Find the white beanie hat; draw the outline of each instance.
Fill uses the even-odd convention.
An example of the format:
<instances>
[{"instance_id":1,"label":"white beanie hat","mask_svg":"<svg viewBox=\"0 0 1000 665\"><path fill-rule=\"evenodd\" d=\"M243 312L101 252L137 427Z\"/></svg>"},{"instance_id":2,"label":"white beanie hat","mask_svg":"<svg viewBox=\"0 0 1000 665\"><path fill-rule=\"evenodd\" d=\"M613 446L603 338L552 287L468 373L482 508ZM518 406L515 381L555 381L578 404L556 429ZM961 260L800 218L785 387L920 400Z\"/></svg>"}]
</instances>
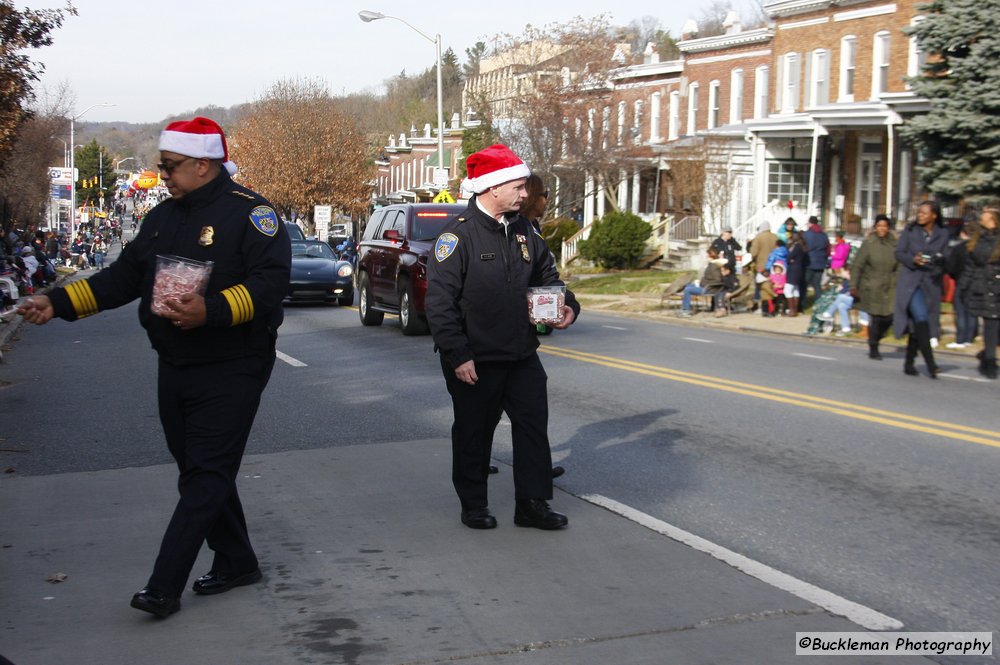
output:
<instances>
[{"instance_id":1,"label":"white beanie hat","mask_svg":"<svg viewBox=\"0 0 1000 665\"><path fill-rule=\"evenodd\" d=\"M531 174L530 170L518 156L506 146L499 144L495 144L487 148L468 156L466 162L469 183L473 191L478 194L483 192L491 187L522 178L526 178Z\"/></svg>"},{"instance_id":2,"label":"white beanie hat","mask_svg":"<svg viewBox=\"0 0 1000 665\"><path fill-rule=\"evenodd\" d=\"M193 120L172 122L161 132L158 149L200 159L222 159L224 167L230 175L236 175L237 166L229 160L226 139L223 131L217 123L210 119L196 116Z\"/></svg>"}]
</instances>

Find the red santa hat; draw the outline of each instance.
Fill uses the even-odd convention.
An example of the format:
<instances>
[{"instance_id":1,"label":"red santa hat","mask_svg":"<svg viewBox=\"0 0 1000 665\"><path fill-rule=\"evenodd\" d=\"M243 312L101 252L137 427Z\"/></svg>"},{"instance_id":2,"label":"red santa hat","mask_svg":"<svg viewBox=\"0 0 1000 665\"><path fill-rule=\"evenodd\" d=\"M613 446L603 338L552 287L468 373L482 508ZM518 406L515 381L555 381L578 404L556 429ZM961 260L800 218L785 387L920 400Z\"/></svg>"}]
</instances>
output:
<instances>
[{"instance_id":1,"label":"red santa hat","mask_svg":"<svg viewBox=\"0 0 1000 665\"><path fill-rule=\"evenodd\" d=\"M473 191L478 194L483 192L491 187L522 178L526 178L531 174L530 170L518 156L506 146L499 143L486 148L467 157L466 162L468 177L468 183Z\"/></svg>"},{"instance_id":2,"label":"red santa hat","mask_svg":"<svg viewBox=\"0 0 1000 665\"><path fill-rule=\"evenodd\" d=\"M222 159L229 175L236 175L237 166L229 160L226 138L220 126L212 120L204 117L196 117L192 120L176 121L171 123L161 132L158 149L200 159Z\"/></svg>"}]
</instances>

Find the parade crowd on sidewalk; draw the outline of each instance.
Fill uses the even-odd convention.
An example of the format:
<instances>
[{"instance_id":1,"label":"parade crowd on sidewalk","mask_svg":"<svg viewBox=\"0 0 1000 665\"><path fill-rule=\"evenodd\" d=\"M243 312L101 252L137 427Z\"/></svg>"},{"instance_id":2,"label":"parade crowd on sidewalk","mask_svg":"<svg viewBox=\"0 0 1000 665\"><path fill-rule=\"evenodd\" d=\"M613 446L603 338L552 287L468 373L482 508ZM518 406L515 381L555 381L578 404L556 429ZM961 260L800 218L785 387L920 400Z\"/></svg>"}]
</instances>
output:
<instances>
[{"instance_id":1,"label":"parade crowd on sidewalk","mask_svg":"<svg viewBox=\"0 0 1000 665\"><path fill-rule=\"evenodd\" d=\"M807 335L833 334L839 337L861 335L867 339L870 359L881 360L880 342L891 330L897 338L907 338L904 373L916 376L915 357L920 354L932 379L940 372L932 352L941 342L943 302L954 318L954 339L945 345L950 350L970 349L981 335L983 347L977 354L979 373L990 379L997 379L996 351L1000 318L1000 244L997 239L1000 208L984 207L977 219L946 226L938 203L928 200L919 206L916 219L895 233L890 217L878 214L871 232L862 240L851 243L838 230L832 243L816 217L810 217L805 231L790 217L775 234L767 222L762 222L744 250L732 236L732 229L726 226L708 249L708 264L700 278L683 287L680 316L693 316L695 296L705 296L713 316L724 317L735 311L760 312L763 317L796 317L812 308L803 332Z\"/></svg>"}]
</instances>

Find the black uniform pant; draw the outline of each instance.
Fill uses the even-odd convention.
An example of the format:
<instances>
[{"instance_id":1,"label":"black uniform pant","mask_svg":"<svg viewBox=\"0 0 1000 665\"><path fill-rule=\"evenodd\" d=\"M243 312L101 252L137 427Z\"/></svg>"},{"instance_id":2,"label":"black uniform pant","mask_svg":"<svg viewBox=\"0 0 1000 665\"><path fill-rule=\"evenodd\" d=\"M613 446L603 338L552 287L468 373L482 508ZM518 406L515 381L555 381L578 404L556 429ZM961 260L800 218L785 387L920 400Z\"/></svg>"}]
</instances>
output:
<instances>
[{"instance_id":1,"label":"black uniform pant","mask_svg":"<svg viewBox=\"0 0 1000 665\"><path fill-rule=\"evenodd\" d=\"M474 386L458 380L452 367L442 358L442 368L453 403L452 449L453 453L452 480L464 510L487 507L488 503L487 483L493 431L501 409L507 413L512 425L513 467L516 500L552 499L551 454L547 432L547 376L536 353L521 361L479 362L475 364L478 380Z\"/></svg>"},{"instance_id":2,"label":"black uniform pant","mask_svg":"<svg viewBox=\"0 0 1000 665\"><path fill-rule=\"evenodd\" d=\"M158 385L160 417L169 449L177 463L179 471L178 489L180 497L163 539L148 586L172 596L180 596L204 542L215 552L212 570L222 573L240 573L257 569L258 563L249 539L242 507L236 487L236 480L244 451L260 400L274 365L274 355L248 357L208 364L181 366L160 362Z\"/></svg>"}]
</instances>

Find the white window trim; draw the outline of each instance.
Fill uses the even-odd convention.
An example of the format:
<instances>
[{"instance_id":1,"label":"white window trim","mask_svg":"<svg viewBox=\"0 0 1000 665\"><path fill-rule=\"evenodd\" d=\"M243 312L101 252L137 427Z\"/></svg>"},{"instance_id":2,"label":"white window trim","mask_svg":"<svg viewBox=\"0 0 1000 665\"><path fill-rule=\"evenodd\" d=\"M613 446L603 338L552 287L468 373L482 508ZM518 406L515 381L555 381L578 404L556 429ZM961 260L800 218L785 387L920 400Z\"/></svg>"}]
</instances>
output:
<instances>
[{"instance_id":1,"label":"white window trim","mask_svg":"<svg viewBox=\"0 0 1000 665\"><path fill-rule=\"evenodd\" d=\"M698 107L698 101L699 83L691 83L688 87L688 105L687 134L692 136L696 134L697 130L696 124Z\"/></svg>"},{"instance_id":2,"label":"white window trim","mask_svg":"<svg viewBox=\"0 0 1000 665\"><path fill-rule=\"evenodd\" d=\"M650 111L649 118L650 124L649 139L651 143L661 141L660 133L661 105L662 93L656 92L651 95L650 102Z\"/></svg>"},{"instance_id":3,"label":"white window trim","mask_svg":"<svg viewBox=\"0 0 1000 665\"><path fill-rule=\"evenodd\" d=\"M882 91L879 86L880 78L880 71L883 65L883 59L887 62L887 66L891 66L891 32L882 30L875 33L873 37L872 56L871 87L871 100L878 100L884 92L888 92L889 88L888 71L886 79L886 90Z\"/></svg>"},{"instance_id":4,"label":"white window trim","mask_svg":"<svg viewBox=\"0 0 1000 665\"><path fill-rule=\"evenodd\" d=\"M713 129L718 127L721 120L721 108L720 104L721 84L719 80L712 80L709 85L709 94L707 114L707 129Z\"/></svg>"},{"instance_id":5,"label":"white window trim","mask_svg":"<svg viewBox=\"0 0 1000 665\"><path fill-rule=\"evenodd\" d=\"M853 35L845 35L841 40L840 60L838 90L838 101L842 103L854 102L854 96L853 89L856 85L857 63L857 38ZM851 62L853 73L852 88L849 92L847 89L848 55L852 45L854 53Z\"/></svg>"},{"instance_id":6,"label":"white window trim","mask_svg":"<svg viewBox=\"0 0 1000 665\"><path fill-rule=\"evenodd\" d=\"M633 143L636 145L641 145L642 141L642 118L643 100L636 100L633 105L634 118L633 127L634 134L633 139Z\"/></svg>"},{"instance_id":7,"label":"white window trim","mask_svg":"<svg viewBox=\"0 0 1000 665\"><path fill-rule=\"evenodd\" d=\"M679 116L680 110L680 92L676 90L670 92L669 101L668 140L676 140L679 136L679 128L680 120Z\"/></svg>"},{"instance_id":8,"label":"white window trim","mask_svg":"<svg viewBox=\"0 0 1000 665\"><path fill-rule=\"evenodd\" d=\"M762 119L768 116L769 86L770 70L769 66L764 65L755 68L754 91L754 111L753 115L754 119Z\"/></svg>"},{"instance_id":9,"label":"white window trim","mask_svg":"<svg viewBox=\"0 0 1000 665\"><path fill-rule=\"evenodd\" d=\"M622 145L624 141L626 118L626 102L621 100L618 104L617 129L617 141L618 145Z\"/></svg>"},{"instance_id":10,"label":"white window trim","mask_svg":"<svg viewBox=\"0 0 1000 665\"><path fill-rule=\"evenodd\" d=\"M745 78L743 69L734 69L730 75L730 93L729 124L740 124L743 119L743 109L745 89Z\"/></svg>"},{"instance_id":11,"label":"white window trim","mask_svg":"<svg viewBox=\"0 0 1000 665\"><path fill-rule=\"evenodd\" d=\"M802 59L800 53L790 52L783 55L783 79L781 83L781 113L793 113L797 111L801 97L800 88L802 66Z\"/></svg>"},{"instance_id":12,"label":"white window trim","mask_svg":"<svg viewBox=\"0 0 1000 665\"><path fill-rule=\"evenodd\" d=\"M816 49L810 54L811 62L811 71L808 94L808 105L812 107L822 106L829 102L829 71L830 51L827 49ZM820 94L819 83L823 83L826 95Z\"/></svg>"},{"instance_id":13,"label":"white window trim","mask_svg":"<svg viewBox=\"0 0 1000 665\"><path fill-rule=\"evenodd\" d=\"M907 73L908 77L914 77L921 74L920 59L921 53L916 35L909 37L909 47ZM910 25L914 26L924 21L926 17L922 15L911 18ZM910 88L908 81L905 87Z\"/></svg>"}]
</instances>

